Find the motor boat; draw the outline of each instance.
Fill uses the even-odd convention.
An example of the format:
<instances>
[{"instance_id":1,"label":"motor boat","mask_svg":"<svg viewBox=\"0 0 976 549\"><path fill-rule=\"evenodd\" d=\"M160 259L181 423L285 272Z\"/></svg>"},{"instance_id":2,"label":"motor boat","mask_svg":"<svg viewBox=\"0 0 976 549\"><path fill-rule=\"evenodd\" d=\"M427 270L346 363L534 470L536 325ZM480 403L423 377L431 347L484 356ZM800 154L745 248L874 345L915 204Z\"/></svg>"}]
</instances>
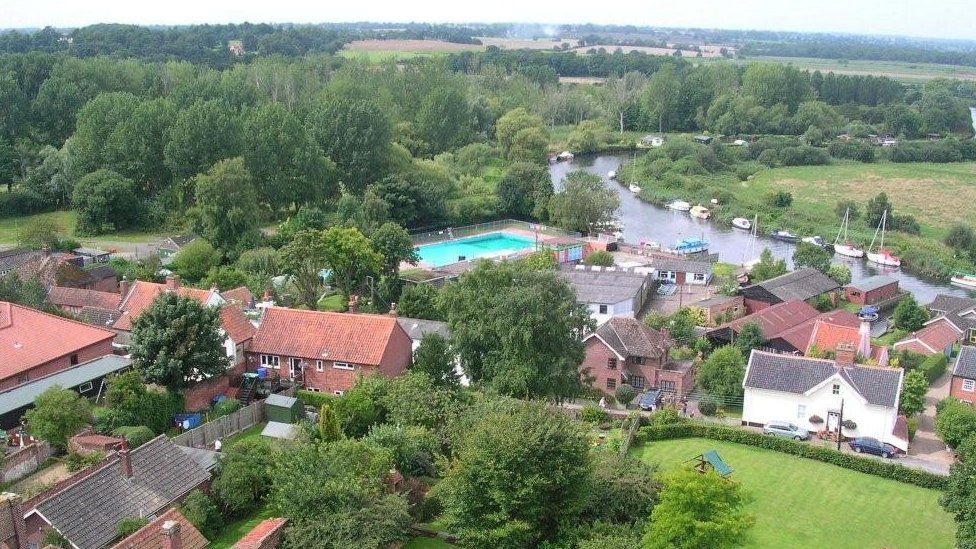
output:
<instances>
[{"instance_id":1,"label":"motor boat","mask_svg":"<svg viewBox=\"0 0 976 549\"><path fill-rule=\"evenodd\" d=\"M705 207L699 204L690 209L690 216L701 219L709 219L711 214L708 208Z\"/></svg>"},{"instance_id":2,"label":"motor boat","mask_svg":"<svg viewBox=\"0 0 976 549\"><path fill-rule=\"evenodd\" d=\"M556 159L560 161L568 161L573 159L574 158L574 154L568 151L563 151L556 156Z\"/></svg>"},{"instance_id":3,"label":"motor boat","mask_svg":"<svg viewBox=\"0 0 976 549\"><path fill-rule=\"evenodd\" d=\"M667 208L678 211L690 211L691 207L690 203L682 200L675 200L667 205Z\"/></svg>"},{"instance_id":4,"label":"motor boat","mask_svg":"<svg viewBox=\"0 0 976 549\"><path fill-rule=\"evenodd\" d=\"M774 231L769 235L772 239L791 243L795 243L799 241L799 237L795 234L787 230L780 229Z\"/></svg>"},{"instance_id":5,"label":"motor boat","mask_svg":"<svg viewBox=\"0 0 976 549\"><path fill-rule=\"evenodd\" d=\"M875 322L879 317L879 311L878 307L872 305L868 305L861 308L857 314L858 318L865 320L869 322Z\"/></svg>"},{"instance_id":6,"label":"motor boat","mask_svg":"<svg viewBox=\"0 0 976 549\"><path fill-rule=\"evenodd\" d=\"M886 229L887 210L884 210L882 217L871 244L866 255L869 262L884 266L896 267L900 267L901 263L901 259L893 254L884 247L884 240ZM874 245L878 237L880 232L880 243L876 251Z\"/></svg>"},{"instance_id":7,"label":"motor boat","mask_svg":"<svg viewBox=\"0 0 976 549\"><path fill-rule=\"evenodd\" d=\"M612 170L607 173L607 175L608 179L612 180L616 179L617 175L617 172L613 170Z\"/></svg>"},{"instance_id":8,"label":"motor boat","mask_svg":"<svg viewBox=\"0 0 976 549\"><path fill-rule=\"evenodd\" d=\"M635 183L631 183L629 186L629 190L633 193L638 193L641 191L641 187Z\"/></svg>"},{"instance_id":9,"label":"motor boat","mask_svg":"<svg viewBox=\"0 0 976 549\"><path fill-rule=\"evenodd\" d=\"M835 252L841 255L854 258L860 258L864 256L864 251L856 246L853 242L848 239L848 232L850 217L850 208L847 208L845 215L844 220L833 245Z\"/></svg>"},{"instance_id":10,"label":"motor boat","mask_svg":"<svg viewBox=\"0 0 976 549\"><path fill-rule=\"evenodd\" d=\"M960 286L973 289L976 289L976 274L964 273L957 272L953 274L950 280L951 283Z\"/></svg>"},{"instance_id":11,"label":"motor boat","mask_svg":"<svg viewBox=\"0 0 976 549\"><path fill-rule=\"evenodd\" d=\"M731 223L732 223L733 227L744 230L751 230L752 224L747 218L738 217L733 219Z\"/></svg>"},{"instance_id":12,"label":"motor boat","mask_svg":"<svg viewBox=\"0 0 976 549\"><path fill-rule=\"evenodd\" d=\"M702 239L694 237L690 237L681 240L677 242L673 250L675 253L684 254L692 254L707 251L709 243Z\"/></svg>"},{"instance_id":13,"label":"motor boat","mask_svg":"<svg viewBox=\"0 0 976 549\"><path fill-rule=\"evenodd\" d=\"M825 249L829 247L828 243L824 239L818 235L819 236L805 237L800 240L805 243L817 246Z\"/></svg>"}]
</instances>

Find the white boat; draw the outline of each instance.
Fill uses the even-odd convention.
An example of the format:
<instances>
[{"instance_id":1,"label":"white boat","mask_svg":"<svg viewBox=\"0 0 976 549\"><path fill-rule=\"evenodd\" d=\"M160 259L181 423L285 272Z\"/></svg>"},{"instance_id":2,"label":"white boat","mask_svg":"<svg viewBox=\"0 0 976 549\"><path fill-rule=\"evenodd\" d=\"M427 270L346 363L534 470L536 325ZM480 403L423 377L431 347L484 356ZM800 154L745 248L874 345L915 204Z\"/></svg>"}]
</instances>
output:
<instances>
[{"instance_id":1,"label":"white boat","mask_svg":"<svg viewBox=\"0 0 976 549\"><path fill-rule=\"evenodd\" d=\"M635 183L631 183L629 186L629 190L633 193L638 193L641 191L641 187L639 186Z\"/></svg>"},{"instance_id":2,"label":"white boat","mask_svg":"<svg viewBox=\"0 0 976 549\"><path fill-rule=\"evenodd\" d=\"M818 235L817 236L805 237L801 239L802 242L820 247L826 248L827 246L823 238Z\"/></svg>"},{"instance_id":3,"label":"white boat","mask_svg":"<svg viewBox=\"0 0 976 549\"><path fill-rule=\"evenodd\" d=\"M854 258L860 258L864 256L864 251L856 246L853 242L848 239L848 233L850 213L849 207L845 213L844 220L833 245L835 252L841 255ZM841 237L843 234L843 240Z\"/></svg>"},{"instance_id":4,"label":"white boat","mask_svg":"<svg viewBox=\"0 0 976 549\"><path fill-rule=\"evenodd\" d=\"M690 216L701 219L708 219L711 214L708 208L705 207L700 204L690 209Z\"/></svg>"},{"instance_id":5,"label":"white boat","mask_svg":"<svg viewBox=\"0 0 976 549\"><path fill-rule=\"evenodd\" d=\"M972 274L964 273L957 273L952 274L951 283L957 285L968 288L976 289L976 275Z\"/></svg>"},{"instance_id":6,"label":"white boat","mask_svg":"<svg viewBox=\"0 0 976 549\"><path fill-rule=\"evenodd\" d=\"M732 223L733 227L738 228L744 230L749 230L752 228L752 224L749 220L745 218L738 217L733 219L731 223Z\"/></svg>"},{"instance_id":7,"label":"white boat","mask_svg":"<svg viewBox=\"0 0 976 549\"><path fill-rule=\"evenodd\" d=\"M796 243L799 239L796 234L784 229L780 230L776 230L770 233L770 238L781 241L791 243Z\"/></svg>"},{"instance_id":8,"label":"white boat","mask_svg":"<svg viewBox=\"0 0 976 549\"><path fill-rule=\"evenodd\" d=\"M887 210L885 210L867 253L867 257L868 261L883 266L900 267L901 263L901 259L893 254L884 247L884 239L886 231L886 226ZM878 238L880 232L880 243L877 250L874 249L875 240L879 239Z\"/></svg>"},{"instance_id":9,"label":"white boat","mask_svg":"<svg viewBox=\"0 0 976 549\"><path fill-rule=\"evenodd\" d=\"M607 173L607 174L608 179L615 180L617 176L617 172L613 170L612 170Z\"/></svg>"},{"instance_id":10,"label":"white boat","mask_svg":"<svg viewBox=\"0 0 976 549\"><path fill-rule=\"evenodd\" d=\"M678 211L690 211L691 207L690 203L682 200L676 200L667 205L667 208Z\"/></svg>"},{"instance_id":11,"label":"white boat","mask_svg":"<svg viewBox=\"0 0 976 549\"><path fill-rule=\"evenodd\" d=\"M574 157L573 153L572 153L568 151L563 151L556 156L557 160L564 161L572 160Z\"/></svg>"}]
</instances>

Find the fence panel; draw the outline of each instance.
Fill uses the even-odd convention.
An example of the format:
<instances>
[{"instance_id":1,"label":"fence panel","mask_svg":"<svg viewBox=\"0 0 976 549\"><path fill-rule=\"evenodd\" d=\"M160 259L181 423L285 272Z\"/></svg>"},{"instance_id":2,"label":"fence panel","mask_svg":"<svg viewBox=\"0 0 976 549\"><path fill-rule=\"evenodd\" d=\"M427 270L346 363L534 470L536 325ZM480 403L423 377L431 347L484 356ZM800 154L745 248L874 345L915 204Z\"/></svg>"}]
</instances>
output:
<instances>
[{"instance_id":1,"label":"fence panel","mask_svg":"<svg viewBox=\"0 0 976 549\"><path fill-rule=\"evenodd\" d=\"M222 439L240 432L262 422L264 418L264 400L253 403L231 414L221 417L180 434L172 439L175 444L188 447L209 447L218 439Z\"/></svg>"}]
</instances>

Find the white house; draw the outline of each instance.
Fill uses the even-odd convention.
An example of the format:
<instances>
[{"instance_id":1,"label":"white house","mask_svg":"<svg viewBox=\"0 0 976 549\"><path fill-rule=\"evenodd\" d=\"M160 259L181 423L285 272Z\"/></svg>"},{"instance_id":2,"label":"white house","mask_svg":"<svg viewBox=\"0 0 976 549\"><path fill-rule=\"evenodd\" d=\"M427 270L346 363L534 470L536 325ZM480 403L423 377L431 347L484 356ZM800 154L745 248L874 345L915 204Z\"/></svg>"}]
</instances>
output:
<instances>
[{"instance_id":1,"label":"white house","mask_svg":"<svg viewBox=\"0 0 976 549\"><path fill-rule=\"evenodd\" d=\"M665 284L676 284L707 285L712 277L712 263L705 261L697 261L679 258L655 257L650 261L650 266L653 270L653 275L655 280Z\"/></svg>"},{"instance_id":2,"label":"white house","mask_svg":"<svg viewBox=\"0 0 976 549\"><path fill-rule=\"evenodd\" d=\"M587 306L593 319L600 325L615 316L635 317L643 305L652 286L648 274L614 267L603 268L579 266L575 268L563 268L559 273L560 277L564 278L575 291L577 296L577 302Z\"/></svg>"},{"instance_id":3,"label":"white house","mask_svg":"<svg viewBox=\"0 0 976 549\"><path fill-rule=\"evenodd\" d=\"M856 427L842 429L846 437L873 437L907 452L907 426L904 418L899 418L898 409L903 373L902 369L839 364L835 361L815 359L792 355L771 353L752 350L743 383L744 395L742 421L743 425L762 426L773 420L789 421L811 431L836 429L843 408L843 422L852 421ZM818 416L823 422L812 423L810 419Z\"/></svg>"}]
</instances>

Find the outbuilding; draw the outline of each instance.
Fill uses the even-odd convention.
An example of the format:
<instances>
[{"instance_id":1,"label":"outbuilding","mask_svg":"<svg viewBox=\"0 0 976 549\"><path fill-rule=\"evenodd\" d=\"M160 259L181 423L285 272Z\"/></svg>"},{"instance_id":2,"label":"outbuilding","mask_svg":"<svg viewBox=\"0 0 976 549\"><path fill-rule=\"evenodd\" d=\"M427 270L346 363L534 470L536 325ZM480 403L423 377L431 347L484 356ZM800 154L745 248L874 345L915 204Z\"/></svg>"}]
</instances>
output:
<instances>
[{"instance_id":1,"label":"outbuilding","mask_svg":"<svg viewBox=\"0 0 976 549\"><path fill-rule=\"evenodd\" d=\"M888 276L882 275L877 275L860 280L849 284L844 287L844 291L845 299L850 302L862 305L873 305L892 298L898 295L899 289L899 284L897 280Z\"/></svg>"},{"instance_id":2,"label":"outbuilding","mask_svg":"<svg viewBox=\"0 0 976 549\"><path fill-rule=\"evenodd\" d=\"M299 399L278 394L273 394L268 396L265 402L265 415L268 422L276 422L289 424L294 423L303 416L303 406Z\"/></svg>"}]
</instances>

